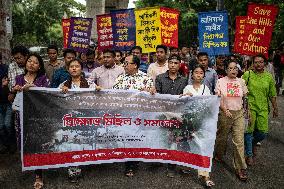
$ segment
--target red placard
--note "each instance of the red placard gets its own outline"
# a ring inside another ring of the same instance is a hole
[[[161,7],[160,10],[161,28],[161,38],[162,44],[171,47],[178,47],[178,27],[179,11],[175,9],[165,8],[166,7]]]
[[[62,23],[63,37],[63,47],[66,48],[68,47],[68,38],[70,26],[70,20],[69,18],[67,19],[62,19]]]
[[[98,42],[98,50],[102,50],[112,48],[113,44],[113,35],[112,28],[111,15],[109,14],[106,14],[102,15],[97,15],[97,24]]]
[[[264,54],[268,59],[268,51],[270,44],[273,29],[276,17],[278,13],[278,7],[274,5],[269,5],[250,3],[248,6],[248,12],[244,26],[241,22],[245,19],[242,17],[236,18],[236,28],[235,45],[234,50],[239,53],[249,55]],[[244,31],[242,35],[242,30]]]

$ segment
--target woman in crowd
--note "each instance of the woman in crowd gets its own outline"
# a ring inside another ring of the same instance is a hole
[[[79,59],[76,59],[72,60],[67,68],[69,73],[70,73],[71,78],[70,79],[65,81],[61,84],[59,86],[63,93],[67,93],[69,89],[88,88],[94,88],[98,91],[102,89],[94,83],[90,84],[87,81],[82,75],[82,72],[83,66]],[[74,183],[78,181],[78,179],[81,175],[81,169],[78,167],[73,167],[73,166],[68,168],[68,173],[70,181],[70,182]]]
[[[183,95],[195,96],[206,95],[211,95],[210,92],[209,88],[206,85],[202,84],[203,79],[205,75],[205,71],[203,67],[201,65],[197,64],[197,65],[193,67],[192,72],[192,84],[185,87],[183,91]],[[198,170],[198,177],[202,179],[203,179],[204,183],[205,183],[206,187],[212,187],[215,185],[213,181],[211,179],[209,175],[209,172],[207,171]]]
[[[27,90],[31,87],[48,87],[49,85],[49,81],[45,74],[45,72],[43,60],[41,56],[37,54],[30,54],[28,57],[25,69],[25,73],[17,76],[15,85],[12,90],[12,93],[16,93],[23,90]],[[34,185],[34,188],[39,189],[43,187],[42,170],[37,170],[35,171],[36,177]]]
[[[216,138],[215,151],[215,160],[221,161],[225,153],[227,146],[227,141],[229,133],[232,132],[233,151],[233,161],[235,170],[237,175],[240,180],[245,181],[247,180],[246,165],[244,153],[244,132],[245,128],[244,121],[243,98],[245,97],[248,91],[243,79],[237,77],[239,69],[235,60],[231,60],[226,64],[226,69],[227,76],[218,80],[216,86],[216,94],[221,97],[219,118],[218,119],[218,125]],[[244,102],[247,103],[246,99]]]
[[[274,79],[271,74],[265,71],[265,65],[267,64],[267,60],[264,55],[260,54],[253,57],[253,69],[244,73],[242,77],[245,81],[248,87],[248,99],[250,114],[250,123],[245,133],[245,143],[246,163],[250,166],[254,164],[256,153],[256,144],[266,138],[268,131],[268,120],[270,109],[269,105],[269,101],[271,101],[273,110],[273,117],[278,117],[278,110],[276,98],[277,94]]]

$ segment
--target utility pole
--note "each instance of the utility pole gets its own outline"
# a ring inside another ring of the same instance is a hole
[[[10,58],[10,41],[12,38],[12,13],[11,9],[12,5],[12,0],[0,0],[0,63],[2,63],[6,64],[9,62]]]

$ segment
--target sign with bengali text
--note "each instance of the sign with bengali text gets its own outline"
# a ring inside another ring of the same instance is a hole
[[[156,52],[156,46],[162,44],[161,35],[161,27],[160,12],[160,8],[158,7],[150,7],[152,8],[137,9],[135,10],[136,30],[136,45],[141,47],[144,53]]]
[[[68,38],[70,26],[70,19],[62,19],[62,23],[63,39],[63,47],[66,48],[68,47]]]
[[[135,45],[136,41],[136,33],[135,20],[134,9],[127,9],[123,10],[119,10],[111,11],[111,17],[113,36],[113,49],[115,50],[128,51],[132,49]]]
[[[74,49],[75,51],[80,52],[86,52],[90,43],[90,38],[91,34],[92,24],[93,19],[92,18],[72,17],[71,16],[70,23],[70,27],[68,39],[68,48]]]
[[[109,14],[105,14],[103,15],[98,15],[96,16],[97,22],[98,43],[98,49],[101,51],[105,49],[109,49],[112,48],[113,44],[113,33],[112,28],[111,15]]]
[[[216,96],[182,97],[176,95],[163,95],[159,94],[151,95],[146,92],[118,90],[109,90],[97,91],[90,89],[81,89],[71,90],[65,95],[59,89],[39,88],[33,88],[23,92],[21,109],[20,113],[22,137],[21,141],[22,169],[27,170],[44,169],[95,164],[132,161],[158,162],[176,164],[203,170],[210,171],[214,148],[220,99]]]
[[[211,12],[199,12],[198,15],[198,24],[199,42],[199,46],[200,52],[207,52],[209,56],[210,55],[224,55],[229,54],[229,48],[228,27],[228,15],[226,11],[213,11]]]
[[[179,15],[179,11],[175,9],[165,8],[166,7],[161,7],[160,11],[161,27],[161,36],[162,44],[167,46],[170,47],[177,47],[178,49],[178,25]]]

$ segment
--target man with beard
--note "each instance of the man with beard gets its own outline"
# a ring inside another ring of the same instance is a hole
[[[124,68],[115,64],[115,55],[114,51],[107,49],[103,52],[103,65],[93,70],[89,79],[89,81],[94,82],[98,85],[105,89],[110,89],[113,87],[115,80],[119,75],[124,73]]]
[[[167,47],[163,45],[157,45],[156,50],[157,62],[150,64],[148,69],[147,71],[147,75],[153,79],[154,82],[155,80],[157,75],[159,75],[166,72],[168,69],[167,52]]]
[[[63,53],[63,54],[65,65],[64,67],[61,67],[54,72],[51,83],[51,88],[58,88],[59,85],[65,81],[69,79],[70,79],[70,75],[67,68],[68,68],[70,62],[75,59],[76,55],[76,52],[72,49],[65,49]]]
[[[205,72],[204,81],[203,79],[203,84],[205,84],[210,90],[211,94],[215,94],[214,92],[217,80],[218,80],[218,76],[215,70],[209,67],[208,68],[209,62],[209,58],[207,53],[205,52],[199,52],[197,55],[197,60],[200,65],[204,68]],[[190,73],[189,77],[188,84],[192,84],[191,75]]]
[[[90,76],[91,78],[91,74],[94,69],[100,66],[100,64],[96,63],[95,60],[95,51],[89,48],[87,51],[86,56],[87,61],[84,63],[83,64],[83,72],[86,79],[87,77],[87,80]]]
[[[59,68],[64,66],[64,62],[60,60],[57,59],[58,53],[58,49],[56,45],[49,45],[47,49],[47,53],[49,58],[49,61],[46,61],[44,64],[44,66],[46,73],[47,78],[51,81],[55,70],[59,69]]]

